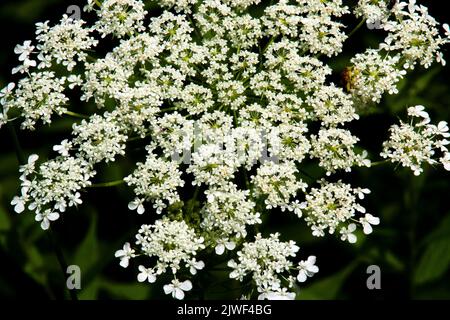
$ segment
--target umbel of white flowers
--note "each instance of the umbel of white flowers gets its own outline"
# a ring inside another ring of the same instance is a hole
[[[360,140],[345,125],[360,118],[359,111],[369,104],[377,104],[385,94],[397,94],[397,83],[417,66],[428,68],[435,62],[446,64],[440,49],[449,41],[449,26],[444,24],[442,33],[438,22],[429,15],[427,8],[413,1],[396,3],[390,10],[388,0],[360,0],[355,8],[348,8],[339,0],[281,0],[266,4],[258,0],[162,0],[157,3],[165,9],[159,16],[149,18],[141,0],[89,0],[84,10],[98,18],[92,25],[64,16],[56,25],[47,21],[36,24],[36,39],[16,46],[19,63],[11,72],[23,78],[1,90],[0,127],[10,121],[21,120],[21,129],[36,130],[43,124],[51,124],[55,116],[87,114],[73,125],[72,134],[53,147],[55,158],[41,161],[33,154],[20,169],[21,193],[11,201],[16,213],[31,210],[44,230],[63,215],[67,208],[81,205],[83,193],[91,186],[100,162],[113,162],[120,157],[132,157],[126,153],[127,142],[148,138],[147,154],[123,180],[135,193],[127,206],[138,213],[155,212],[158,220],[141,226],[133,244],[128,242],[115,254],[124,268],[138,257],[142,263],[137,266],[137,281],[153,283],[168,276],[174,280],[163,285],[163,292],[181,300],[194,286],[196,273],[209,268],[207,257],[213,254],[222,256],[230,269],[229,278],[241,281],[249,278],[260,299],[295,299],[295,282],[303,282],[318,272],[314,255],[298,262],[299,247],[292,241],[283,242],[277,233],[264,238],[255,228],[275,209],[292,213],[306,222],[314,236],[334,235],[353,244],[362,233],[369,234],[380,221],[359,203],[371,191],[333,178],[334,174],[372,166],[368,153],[357,148]],[[450,154],[447,149],[449,133],[447,123],[443,121],[434,126],[423,106],[414,106],[406,110],[411,121],[392,126],[383,145],[382,157],[412,170],[416,176],[422,172],[425,164],[440,165],[450,171]],[[338,56],[348,36],[341,18],[351,13],[385,32],[385,39],[380,44],[352,57],[345,73],[345,89],[327,79],[335,71],[320,58]],[[326,174],[307,184],[304,166],[305,159],[322,168]],[[105,37],[114,44],[108,53],[92,55]],[[190,183],[196,191],[194,200],[182,192]],[[255,4],[262,7],[262,15],[252,14]],[[74,103],[68,98],[80,92],[80,102]],[[173,154],[190,154],[178,162]],[[155,214],[149,213],[149,222],[155,221]],[[83,108],[93,103],[98,109]]]

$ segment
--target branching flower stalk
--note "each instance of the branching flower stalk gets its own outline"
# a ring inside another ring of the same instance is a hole
[[[73,125],[72,133],[52,148],[56,157],[41,160],[37,155],[30,155],[27,162],[20,167],[21,192],[11,202],[16,212],[32,211],[44,231],[63,216],[67,208],[82,206],[82,195],[95,187],[108,187],[125,184],[135,193],[127,208],[148,217],[149,223],[139,227],[135,242],[127,242],[115,254],[123,268],[135,268],[138,281],[154,283],[169,278],[162,286],[163,293],[182,300],[196,284],[195,275],[208,267],[208,256],[228,254],[229,281],[250,281],[253,293],[243,298],[276,299],[295,299],[296,283],[302,283],[319,271],[315,256],[297,258],[300,249],[294,241],[282,241],[279,233],[264,236],[255,230],[263,229],[262,218],[280,211],[295,215],[309,226],[314,237],[336,234],[339,239],[352,243],[357,242],[358,229],[369,235],[381,219],[367,212],[361,202],[371,190],[335,178],[335,174],[373,166],[368,153],[359,147],[360,139],[349,130],[347,124],[359,120],[368,106],[378,105],[384,95],[398,93],[397,83],[418,65],[428,69],[435,62],[445,64],[441,49],[449,40],[449,27],[445,24],[441,33],[439,23],[428,14],[428,9],[412,0],[390,6],[389,1],[361,1],[352,9],[339,0],[283,0],[267,3],[260,0],[162,0],[157,3],[165,9],[159,16],[150,16],[140,0],[89,0],[84,10],[97,18],[93,24],[63,16],[60,22],[53,25],[48,21],[36,24],[36,39],[15,47],[20,64],[11,71],[22,78],[4,87],[0,94],[1,103],[0,126],[20,116],[22,130],[37,130],[41,124],[51,124],[56,115],[81,118]],[[406,110],[412,121],[391,126],[380,157],[409,168],[417,175],[421,173],[426,162],[450,171],[450,154],[447,149],[449,133],[445,120],[433,126],[423,106],[413,106]],[[338,57],[348,36],[342,17],[352,14],[362,21],[357,28],[375,25],[386,33],[379,46],[354,55],[344,73],[345,88],[328,80],[335,71],[321,57]],[[135,170],[116,182],[92,183],[100,163],[113,162],[124,156],[136,163]],[[145,159],[135,159],[127,153],[126,144],[147,141]],[[115,43],[111,50],[98,59],[87,54],[100,48],[104,37]],[[323,177],[312,177],[305,168],[305,161],[323,169]],[[80,104],[67,98],[74,92],[80,93]],[[262,14],[254,15],[254,6],[262,6]],[[139,257],[140,265],[133,263]]]

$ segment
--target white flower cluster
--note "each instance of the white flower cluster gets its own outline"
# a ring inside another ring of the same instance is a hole
[[[173,298],[184,299],[184,291],[188,291],[193,287],[189,280],[182,282],[178,281],[177,274],[181,269],[187,268],[193,276],[205,266],[204,262],[196,260],[196,256],[198,251],[205,248],[203,238],[196,235],[195,231],[183,221],[172,221],[167,219],[158,220],[152,225],[143,225],[139,231],[136,242],[138,249],[132,249],[129,243],[124,244],[123,249],[116,251],[115,256],[121,259],[121,266],[128,267],[130,259],[141,255],[150,258],[155,257],[156,261],[151,268],[140,265],[139,268],[138,281],[142,282],[147,281],[151,283],[155,282],[157,277],[170,269],[174,277],[172,283],[164,286],[164,290],[166,294],[172,294]]]
[[[340,30],[345,26],[334,18],[339,17],[348,12],[347,7],[343,6],[341,0],[336,0],[324,2],[319,0],[310,1],[306,0],[296,0],[294,4],[289,4],[289,0],[281,0],[275,4],[267,8],[262,20],[265,28],[268,34],[273,36],[282,35],[300,39],[300,47],[305,51],[315,54],[324,54],[328,56],[336,55],[342,50],[342,46],[347,37],[345,33]]]
[[[286,162],[277,164],[271,161],[267,161],[258,168],[256,175],[251,177],[251,179],[255,186],[255,192],[257,196],[261,195],[267,198],[265,200],[266,208],[269,209],[279,207],[283,210],[287,209],[291,210],[290,203],[299,191],[305,191],[307,184],[302,181],[301,178],[297,178],[298,171],[293,161]]]
[[[179,280],[186,266],[192,275],[205,266],[197,254],[237,255],[236,262],[230,262],[232,278],[252,277],[262,299],[294,299],[292,269],[298,270],[297,281],[302,282],[318,271],[313,256],[295,266],[289,259],[295,257],[298,247],[292,242],[280,242],[277,235],[249,242],[248,236],[258,234],[257,227],[274,208],[304,217],[316,236],[339,231],[341,239],[354,243],[358,224],[367,235],[379,221],[356,202],[370,191],[339,182],[320,181],[320,187],[310,189],[303,179],[310,178],[306,166],[319,166],[329,175],[350,172],[354,167],[371,167],[365,151],[357,151],[359,139],[350,130],[348,124],[359,119],[358,111],[368,103],[378,103],[385,93],[397,94],[397,83],[417,64],[427,67],[434,61],[443,62],[441,47],[449,41],[438,33],[438,24],[421,5],[401,3],[386,11],[387,1],[360,1],[355,13],[371,22],[380,14],[387,37],[379,47],[354,56],[345,74],[346,84],[344,89],[331,81],[333,61],[329,58],[339,54],[347,37],[342,17],[350,12],[341,0],[282,0],[273,2],[256,0],[166,0],[157,2],[165,9],[160,15],[148,18],[143,0],[89,0],[85,10],[96,13],[97,20],[91,25],[81,20],[72,20],[65,16],[53,27],[47,22],[37,24],[36,42],[26,41],[15,48],[20,64],[11,71],[22,78],[0,91],[0,126],[18,119],[23,129],[36,130],[40,122],[50,124],[55,114],[83,118],[73,125],[71,135],[52,148],[59,155],[36,166],[37,156],[33,155],[21,168],[21,193],[11,201],[17,213],[32,209],[44,230],[68,208],[81,204],[81,194],[89,186],[99,164],[125,157],[137,165],[123,180],[135,192],[127,207],[142,215],[149,201],[160,218],[154,224],[141,226],[136,249],[128,243],[115,254],[125,268],[131,259],[143,254],[157,263],[149,267],[139,265],[138,281],[154,282],[164,272],[173,272],[173,281],[163,287],[165,293],[181,300],[193,287],[191,279]],[[450,156],[446,149],[448,129],[444,121],[433,127],[421,108],[409,109],[410,115],[422,121],[394,126],[382,156],[421,172],[422,162],[437,163],[431,159],[441,152],[440,162],[450,170]],[[128,146],[145,143],[147,153],[143,161]],[[104,51],[101,38],[108,38]],[[77,94],[81,97],[78,103],[72,97]],[[261,10],[255,15],[254,6]]]
[[[357,197],[362,200],[365,194],[371,193],[369,189],[354,188],[340,181],[334,183],[320,180],[320,188],[312,188],[306,196],[306,201],[302,204],[303,211],[306,215],[305,220],[312,230],[314,235],[319,237],[324,236],[326,229],[332,235],[338,228],[344,235],[343,240],[348,239],[351,243],[353,238],[356,242],[355,236],[350,236],[347,227],[354,232],[356,225],[348,222],[358,222],[362,225],[366,234],[371,233],[372,229],[364,226],[368,223],[371,224],[379,224],[379,219],[369,214],[359,220],[354,218],[357,213],[366,214],[366,209],[357,203]]]
[[[357,17],[361,17],[365,19],[367,24],[369,28],[372,27],[381,28],[388,19],[390,15],[389,5],[392,0],[359,0],[354,12]]]
[[[363,54],[357,54],[351,61],[353,67],[350,71],[352,79],[349,90],[364,102],[369,102],[380,103],[383,93],[398,94],[397,83],[406,75],[406,71],[398,67],[401,59],[400,55],[391,56],[387,55],[384,58],[378,50],[369,49]]]
[[[228,261],[228,266],[234,270],[230,274],[230,278],[243,281],[245,276],[250,276],[255,284],[259,293],[258,300],[268,299],[273,300],[293,300],[296,293],[287,291],[292,288],[296,282],[296,278],[290,274],[292,270],[298,270],[297,280],[302,283],[319,271],[315,263],[315,256],[309,257],[307,261],[301,261],[296,268],[294,264],[290,259],[296,256],[299,248],[294,241],[286,242],[279,241],[279,234],[273,234],[268,238],[263,238],[261,234],[257,234],[254,242],[248,242],[244,243],[243,247],[237,254],[237,262],[233,260]]]
[[[320,166],[327,170],[327,175],[329,175],[337,170],[344,170],[350,173],[352,166],[363,166],[370,167],[371,163],[369,159],[366,159],[367,153],[359,154],[355,154],[354,147],[359,139],[351,134],[349,130],[334,128],[330,128],[328,129],[321,129],[318,134],[318,136],[312,135],[312,147],[311,156],[319,159]]]
[[[408,4],[401,2],[395,5],[394,10],[395,20],[391,20],[385,24],[384,29],[389,32],[385,40],[379,47],[389,52],[400,52],[402,59],[404,69],[412,69],[418,63],[426,68],[430,67],[433,62],[438,61],[445,65],[445,60],[442,58],[441,47],[450,41],[448,33],[446,38],[442,38],[439,33],[439,24],[428,12],[428,8],[422,5],[416,5],[416,0],[410,0]]]
[[[105,116],[94,115],[88,121],[84,120],[79,124],[75,124],[73,127],[73,134],[75,137],[73,140],[73,144],[77,146],[78,156],[87,160],[92,163],[104,162],[112,162],[118,154],[125,155],[125,143],[127,140],[127,136],[122,133],[120,128],[109,114],[105,114]]]
[[[97,10],[95,10],[98,16],[98,20],[93,29],[97,31],[104,37],[110,34],[120,38],[144,30],[143,24],[143,20],[146,14],[144,8],[144,4],[142,1],[134,0],[106,0],[101,3],[101,7]],[[87,7],[92,10],[94,6]]]
[[[67,111],[66,105],[69,99],[64,93],[66,81],[66,77],[57,78],[54,72],[49,71],[31,73],[29,77],[20,80],[16,89],[14,84],[10,84],[3,93],[3,108],[8,111],[12,109],[20,110],[24,120],[20,126],[24,129],[34,130],[36,124],[39,120],[47,124],[51,123],[51,116],[55,113],[60,115]],[[12,92],[15,87],[14,94]]]
[[[213,187],[205,192],[207,197],[207,201],[201,212],[203,219],[200,226],[205,230],[208,235],[207,239],[214,244],[216,253],[220,255],[224,253],[225,248],[234,250],[236,241],[247,236],[246,225],[261,224],[260,214],[254,211],[255,203],[248,199],[250,191],[248,190],[242,191],[237,189],[235,185],[230,184],[219,187]]]
[[[98,41],[90,36],[90,30],[83,27],[85,23],[83,20],[74,20],[64,15],[59,24],[52,27],[48,26],[49,21],[37,24],[36,33],[36,40],[40,43],[36,46],[39,51],[38,60],[40,61],[39,68],[46,68],[51,66],[53,60],[67,67],[68,71],[72,71],[77,64],[76,59],[80,62],[85,62],[88,55],[86,51],[96,46]]]
[[[177,168],[177,164],[170,160],[165,160],[155,155],[150,149],[145,163],[138,163],[137,168],[133,174],[124,179],[129,186],[134,186],[134,192],[138,197],[128,205],[130,210],[137,210],[138,214],[143,214],[145,210],[143,203],[146,201],[153,201],[157,213],[160,214],[164,208],[180,200],[180,198],[177,192],[177,188],[184,186],[184,180],[181,179],[182,172]],[[166,205],[163,200],[167,201]]]
[[[450,137],[449,128],[447,122],[441,121],[436,125],[430,124],[430,117],[423,106],[420,105],[408,108],[408,115],[412,120],[408,123],[401,122],[400,125],[393,125],[390,129],[390,136],[388,140],[383,143],[383,149],[381,156],[395,163],[399,163],[404,167],[408,167],[413,171],[416,176],[423,172],[423,164],[426,163],[433,165],[441,163],[445,169],[450,171],[450,154],[447,147],[450,141],[446,139]]]
[[[383,29],[388,33],[383,43],[379,45],[378,49],[367,49],[365,53],[359,54],[351,59],[352,67],[347,69],[346,79],[347,83],[347,90],[363,103],[378,103],[385,92],[392,94],[398,93],[397,84],[406,74],[408,70],[412,70],[418,64],[426,68],[430,67],[435,61],[446,65],[441,48],[450,41],[450,35],[447,24],[444,25],[445,37],[440,36],[439,24],[433,17],[429,15],[428,10],[425,6],[416,4],[416,0],[409,0],[409,3],[403,2],[398,2],[394,4],[392,9],[388,9],[388,1],[382,1],[360,0],[355,12],[356,15],[364,17],[369,25]]]
[[[79,158],[67,157],[59,157],[42,164],[36,169],[37,155],[31,155],[28,159],[28,163],[20,167],[21,177],[21,196],[16,196],[11,203],[17,213],[23,212],[27,205],[29,210],[34,211],[36,221],[41,221],[41,227],[45,230],[49,228],[50,222],[58,219],[61,213],[65,212],[67,207],[77,206],[82,203],[80,192],[91,184],[89,180],[96,174],[91,165],[91,164]]]

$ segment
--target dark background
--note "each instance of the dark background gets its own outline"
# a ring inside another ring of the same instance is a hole
[[[440,168],[428,167],[420,177],[414,177],[411,172],[389,165],[369,169],[361,169],[344,176],[346,181],[356,185],[370,188],[373,192],[363,203],[369,212],[381,218],[381,224],[368,238],[360,235],[357,245],[347,244],[332,236],[322,239],[314,238],[303,222],[289,215],[274,212],[262,229],[265,233],[281,231],[283,239],[295,239],[301,247],[300,256],[316,255],[321,272],[301,288],[298,298],[306,299],[450,299],[450,238],[449,173]],[[152,285],[136,283],[136,270],[121,268],[113,255],[125,241],[132,241],[139,225],[148,222],[148,217],[138,217],[126,208],[131,195],[130,190],[124,187],[97,189],[83,195],[84,203],[78,210],[70,210],[55,224],[52,233],[54,240],[63,252],[68,263],[79,265],[82,271],[82,290],[77,293],[80,299],[137,299],[162,298],[162,282]],[[48,232],[42,231],[31,213],[15,214],[8,202],[19,192],[18,165],[10,132],[2,127],[0,136],[0,298],[60,299],[69,298],[61,271]],[[378,160],[382,142],[387,138],[387,129],[400,117],[404,117],[407,105],[424,104],[428,109],[434,122],[449,120],[449,69],[437,65],[427,70],[417,69],[402,82],[400,95],[387,97],[376,110],[353,125],[352,130],[361,140],[361,146],[369,150],[373,161]],[[0,27],[2,31],[0,58],[0,87],[17,78],[10,77],[10,71],[17,63],[13,50],[15,45],[34,36],[34,23],[48,19],[54,24],[71,4],[84,5],[84,1],[50,0],[1,0],[0,5]],[[70,127],[75,119],[59,118],[49,127],[45,127],[31,133],[18,130],[19,140],[26,154],[37,153],[43,158],[52,157],[51,146],[70,135]],[[216,298],[231,294],[239,298],[239,291],[211,280],[226,280],[225,272],[207,270],[194,280],[195,288],[202,284],[201,290],[192,292],[189,298]],[[333,63],[336,80],[352,55],[370,46],[375,47],[380,38],[379,32],[362,28],[346,44],[344,51]],[[113,165],[99,167],[98,181],[110,181],[121,178],[131,172],[134,163],[122,159]],[[366,286],[367,266],[377,264],[382,271],[381,290],[368,290]],[[419,1],[430,7],[430,13],[440,22],[450,22],[444,1]],[[348,20],[349,31],[357,24],[357,20]]]

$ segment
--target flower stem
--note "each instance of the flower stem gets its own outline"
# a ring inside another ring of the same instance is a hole
[[[347,39],[354,35],[358,30],[362,27],[366,20],[364,19],[362,19],[359,23],[349,34]]]
[[[169,107],[171,108],[162,109],[158,112],[161,113],[172,111],[175,111],[179,109],[179,107]]]
[[[107,182],[95,184],[88,186],[90,188],[101,188],[112,187],[120,185],[125,183],[126,182],[122,179],[120,180],[119,180]]]
[[[388,160],[380,160],[382,161],[373,162],[371,163],[371,167],[377,166],[385,164],[389,162]]]
[[[86,119],[90,118],[89,117],[89,116],[77,113],[70,111],[65,111],[64,114],[77,118]]]
[[[61,249],[58,245],[52,229],[50,229],[46,232],[48,237],[54,251],[59,264],[65,280],[66,278],[66,274],[68,267],[68,265],[64,257],[63,253]],[[70,290],[68,289],[70,296],[71,300],[76,301],[78,300],[77,294],[75,290]]]
[[[17,158],[18,161],[20,165],[24,165],[26,163],[26,159],[22,148],[21,147],[17,134],[14,127],[11,123],[8,123],[7,126],[11,136],[14,146]]]
[[[26,163],[26,159],[14,126],[10,123],[8,123],[7,126],[12,138],[14,146],[16,153],[17,159],[20,165],[24,165]],[[53,250],[56,256],[62,270],[64,279],[66,279],[67,263],[66,263],[61,249],[56,242],[53,237],[52,230],[48,230],[47,234],[51,241]],[[77,300],[77,296],[75,291],[69,290],[70,295],[72,300]]]

